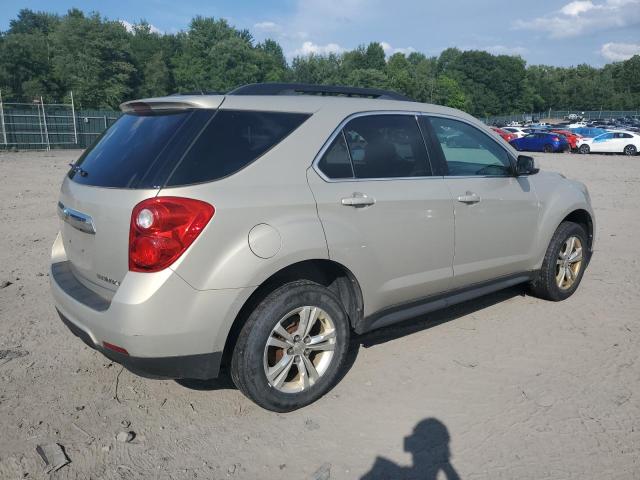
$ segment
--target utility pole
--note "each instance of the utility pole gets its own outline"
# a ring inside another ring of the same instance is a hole
[[[3,102],[2,97],[2,93],[0,89],[0,125],[2,126],[3,140],[3,141],[6,147],[7,143],[7,139],[6,128],[4,118]]]
[[[45,108],[42,96],[40,96],[40,104],[42,107],[43,118],[45,135],[46,137],[47,147],[47,151],[51,150],[50,149],[50,143],[47,124],[46,119],[46,115]]]
[[[73,121],[74,137],[74,141],[77,146],[78,143],[77,129],[76,122],[76,117],[75,113],[74,100],[73,93],[72,90],[70,93],[71,97],[71,105]]]

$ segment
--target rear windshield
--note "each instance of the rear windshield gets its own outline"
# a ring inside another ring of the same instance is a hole
[[[95,186],[117,188],[160,188],[166,186],[178,186],[211,181],[233,174],[255,160],[280,142],[308,118],[308,114],[272,112],[194,109],[176,112],[154,112],[125,114],[98,139],[79,159],[69,173],[69,178],[78,183]]]

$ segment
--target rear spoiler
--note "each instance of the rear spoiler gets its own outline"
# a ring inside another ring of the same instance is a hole
[[[120,110],[125,113],[142,113],[150,111],[177,111],[197,108],[208,109],[217,109],[222,103],[225,97],[222,95],[208,95],[204,96],[200,95],[178,95],[174,96],[144,99],[125,102],[120,105]]]

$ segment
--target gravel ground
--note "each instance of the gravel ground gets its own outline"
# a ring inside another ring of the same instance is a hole
[[[223,379],[214,382],[186,383],[142,379],[106,360],[69,333],[56,316],[49,293],[47,275],[49,251],[57,230],[56,197],[67,163],[79,156],[77,150],[33,153],[0,153],[0,467],[0,479],[45,478],[43,461],[36,452],[36,445],[58,442],[72,462],[47,476],[56,479],[282,478],[303,479],[413,478],[516,479],[640,479],[640,296],[638,292],[640,220],[636,199],[640,188],[640,157],[560,155],[537,155],[541,166],[584,181],[589,186],[597,214],[597,252],[578,292],[564,303],[550,303],[533,298],[516,288],[354,339],[352,365],[340,384],[316,404],[290,414],[273,414],[255,406]],[[129,443],[115,439],[120,431],[136,433]]]

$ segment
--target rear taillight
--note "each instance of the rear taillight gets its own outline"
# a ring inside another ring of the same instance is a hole
[[[129,270],[140,272],[157,272],[169,266],[179,258],[198,236],[213,216],[215,211],[214,206],[202,201],[178,197],[157,197],[142,201],[134,207],[131,218],[129,242]]]
[[[557,142],[560,141],[559,137],[553,137],[552,140]]]

